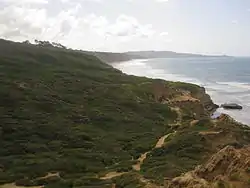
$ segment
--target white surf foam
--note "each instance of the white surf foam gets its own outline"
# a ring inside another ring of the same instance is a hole
[[[163,69],[159,69],[153,68],[149,65],[147,63],[148,60],[135,60],[131,61],[118,63],[113,64],[114,67],[122,71],[127,74],[139,76],[146,76],[152,78],[162,79],[174,81],[180,81],[193,83],[201,85],[203,83],[198,80],[199,79],[189,77],[185,77],[184,75],[170,73]]]
[[[139,76],[146,76],[151,78],[155,78],[173,81],[177,81],[193,83],[201,86],[206,88],[207,93],[211,96],[213,100],[216,104],[220,104],[228,102],[234,102],[243,105],[243,111],[232,111],[221,109],[218,110],[219,112],[228,114],[237,120],[241,122],[246,124],[250,124],[250,117],[248,117],[250,112],[250,84],[246,83],[232,82],[203,82],[196,78],[192,77],[188,77],[184,75],[178,74],[173,74],[164,69],[153,68],[146,62],[149,60],[135,60],[131,61],[118,63],[113,64],[114,67],[122,71],[127,74]]]
[[[230,88],[238,88],[245,91],[250,91],[250,84],[246,83],[234,82],[217,82],[217,84],[228,86]]]

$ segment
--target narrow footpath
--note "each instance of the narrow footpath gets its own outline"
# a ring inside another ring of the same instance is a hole
[[[157,143],[155,145],[151,150],[144,153],[137,159],[137,163],[132,166],[132,169],[136,171],[140,171],[143,163],[147,157],[147,155],[151,153],[153,149],[160,148],[164,146],[165,142],[165,140],[171,136],[173,136],[177,133],[175,130],[174,132],[167,134],[158,139]],[[130,172],[110,172],[105,175],[106,176],[100,177],[100,179],[105,180],[110,179],[121,176],[122,175],[129,173]],[[175,111],[177,111],[176,112],[178,116],[176,122],[176,123],[169,125],[172,126],[178,126],[182,120],[182,116],[179,108],[178,107],[172,108],[174,107],[170,108]],[[143,177],[140,178],[141,182],[149,184],[150,181],[146,179]]]
[[[146,152],[141,155],[138,159],[137,162],[138,160],[137,164],[136,164],[132,166],[135,171],[140,171],[141,167],[141,166],[146,158],[147,158],[147,155],[153,150]],[[166,139],[171,136],[175,134],[176,132],[176,131],[172,133],[170,133],[161,137],[157,142],[154,148],[153,149],[159,148],[163,147],[165,143],[165,139]]]
[[[139,171],[141,170],[141,166],[146,158],[147,158],[147,155],[153,150],[149,151],[148,151],[142,154],[141,155],[137,160],[137,163],[131,167],[134,169],[132,170]],[[170,133],[161,137],[157,142],[154,148],[152,149],[159,148],[163,147],[165,143],[165,139],[169,138],[170,136],[174,136],[176,133],[176,131],[172,133]],[[114,178],[125,174],[129,172],[110,172],[108,173],[104,176],[99,179],[105,180]],[[142,178],[144,181],[148,181],[146,180]]]

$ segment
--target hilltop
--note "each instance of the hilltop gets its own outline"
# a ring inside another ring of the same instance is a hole
[[[125,61],[129,61],[135,59],[145,59],[147,58],[138,54],[119,53],[107,52],[95,52],[87,51],[83,51],[83,53],[95,56],[97,57],[104,62],[108,63],[112,63]]]
[[[95,56],[102,61],[106,63],[112,64],[113,63],[125,61],[130,61],[136,59],[147,59],[168,58],[199,58],[224,57],[228,57],[230,56],[222,55],[205,55],[189,53],[181,53],[170,51],[139,51],[119,52],[121,53],[115,52],[107,52],[95,51],[77,50],[69,49],[65,46],[59,43],[44,41],[34,40],[35,44],[40,47],[53,48],[58,48],[62,50],[69,50],[73,51]],[[22,43],[27,44],[32,44],[28,41],[25,41]]]
[[[205,55],[186,53],[180,53],[169,51],[134,51],[130,52],[119,53],[105,52],[86,52],[93,55],[97,57],[103,61],[107,63],[112,63],[124,61],[129,61],[135,59],[148,59],[167,58],[219,58],[217,57],[223,58],[228,57],[230,56],[210,55]]]
[[[103,61],[107,63],[119,62],[124,61],[129,61],[135,59],[143,59],[162,58],[176,58],[195,57],[207,57],[207,56],[195,54],[182,53],[178,53],[169,51],[142,51],[126,52],[122,53],[104,52],[86,52],[85,50],[85,53],[88,53],[93,55],[97,57]]]
[[[191,84],[153,79],[126,75],[104,63],[98,58],[90,53],[65,48],[59,45],[53,46],[47,43],[40,43],[36,45],[0,40],[0,184],[0,188],[18,188],[30,186],[37,188],[43,187],[48,188],[109,188],[113,187],[120,188],[149,187],[159,188],[163,186],[174,185],[180,188],[187,186],[180,181],[176,181],[187,173],[195,174],[192,180],[205,178],[206,183],[216,182],[222,185],[234,185],[239,181],[242,188],[249,186],[249,164],[240,162],[243,157],[230,164],[232,171],[225,169],[227,158],[234,158],[232,153],[249,153],[247,147],[250,143],[250,128],[236,122],[224,114],[214,121],[210,117],[217,107],[206,93],[204,88]],[[221,158],[222,166],[216,165],[216,173],[207,172],[207,164],[211,164],[213,157],[218,153],[229,157]],[[200,164],[204,166],[200,170],[196,170]],[[221,177],[217,175],[224,172]]]

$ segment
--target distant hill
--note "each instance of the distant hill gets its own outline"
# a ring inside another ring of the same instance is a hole
[[[87,53],[93,55],[97,57],[103,61],[107,63],[111,63],[125,61],[129,61],[135,59],[144,59],[163,58],[181,58],[200,57],[229,57],[227,56],[219,56],[214,55],[212,56],[196,54],[186,53],[180,53],[169,51],[134,51],[121,53],[103,52],[94,52],[84,51],[84,53]]]
[[[145,58],[174,58],[179,57],[177,58],[182,57],[204,57],[205,55],[194,54],[188,53],[179,53],[171,51],[140,51],[136,52],[136,51],[134,52],[129,52],[125,53],[128,55],[135,56],[141,56]]]
[[[96,52],[86,51],[82,51],[82,52],[87,54],[96,56],[98,58],[104,62],[109,63],[119,62],[124,61],[129,61],[135,59],[144,59],[146,58],[138,54],[119,53],[107,52]]]
[[[77,50],[69,49],[65,46],[59,43],[44,41],[35,40],[34,43],[35,41],[36,46],[49,48],[53,49],[54,48],[65,50],[71,51],[69,50],[80,52],[86,54],[95,56],[102,61],[108,63],[112,63],[125,61],[129,61],[135,59],[145,59],[164,58],[178,58],[199,57],[227,57],[229,56],[210,55],[206,55],[187,53],[181,53],[170,51],[138,51],[120,52],[122,53],[116,52],[107,52],[93,51]],[[27,44],[31,45],[32,44],[28,41],[24,41],[23,44]]]

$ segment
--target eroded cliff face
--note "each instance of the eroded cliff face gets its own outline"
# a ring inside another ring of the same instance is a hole
[[[239,149],[235,149],[235,148],[231,146],[227,146],[222,149],[217,153],[212,156],[205,164],[198,166],[195,170],[188,172],[181,176],[173,179],[169,181],[166,181],[166,188],[217,188],[224,187],[246,188],[250,187],[250,146]]]
[[[179,109],[180,113],[182,116],[182,123],[179,128],[190,126],[194,128],[186,128],[192,131],[201,129],[198,133],[209,145],[209,151],[206,157],[204,154],[204,159],[206,162],[202,161],[194,170],[187,172],[180,176],[173,178],[166,177],[165,188],[235,188],[250,188],[250,146],[245,146],[249,144],[249,128],[245,129],[243,125],[237,122],[227,115],[223,114],[215,120],[211,120],[211,116],[218,107],[218,105],[214,104],[210,96],[206,93],[205,88],[192,85],[182,85],[177,83],[177,87],[171,87],[158,84],[157,87],[156,98],[159,102],[173,106],[174,109]],[[206,122],[210,122],[205,126],[200,126]],[[187,121],[190,121],[190,125],[187,125]]]
[[[195,98],[199,99],[203,105],[206,111],[210,113],[210,114],[214,112],[219,106],[213,103],[213,102],[211,98],[206,92],[205,88],[204,87],[200,87],[197,93],[195,94],[193,94]]]
[[[206,92],[204,87],[200,87],[196,85],[191,84],[177,83],[164,84],[163,82],[157,82],[153,84],[153,91],[155,99],[155,100],[159,102],[168,104],[174,107],[178,107],[187,118],[200,120],[201,119],[208,119],[210,118],[212,113],[219,107],[218,105],[214,104],[211,98]]]

